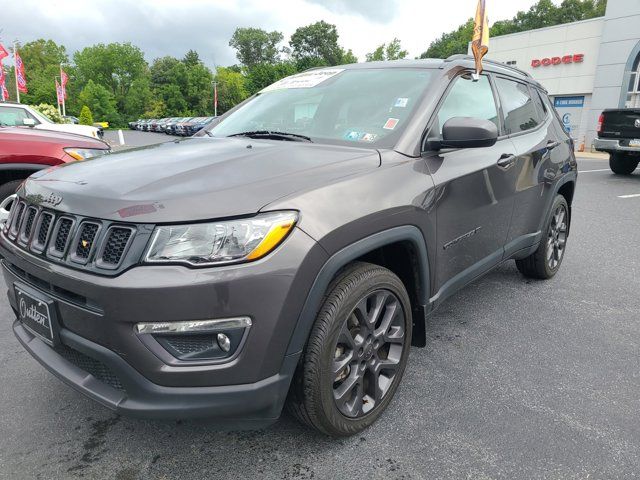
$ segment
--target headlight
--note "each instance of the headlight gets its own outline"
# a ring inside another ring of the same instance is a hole
[[[186,225],[157,226],[154,232],[150,245],[145,256],[145,261],[152,263],[168,263],[177,262],[198,266],[228,264],[256,260],[265,256],[278,246],[291,231],[297,219],[297,212],[274,212],[257,215],[251,218],[227,221]]]
[[[65,148],[64,151],[72,157],[77,160],[83,160],[88,158],[100,156],[109,153],[109,150],[105,149],[93,149],[71,148]]]

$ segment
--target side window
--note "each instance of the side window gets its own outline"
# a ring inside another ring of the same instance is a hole
[[[24,109],[17,107],[4,106],[0,106],[0,123],[7,126],[23,126],[23,120],[27,118],[33,118]]]
[[[547,117],[548,112],[543,100],[542,99],[542,93],[537,89],[532,87],[531,90],[534,102],[536,106],[539,113],[539,117],[541,121],[544,121]]]
[[[455,117],[470,117],[483,119],[491,121],[499,127],[498,122],[498,115],[495,101],[489,80],[487,76],[482,75],[478,81],[474,82],[469,75],[464,75],[456,78],[453,84],[439,110],[436,121],[432,127],[429,138],[437,138],[441,137],[443,124],[448,120]]]
[[[528,85],[502,78],[497,78],[496,83],[500,97],[503,110],[505,125],[505,132],[508,134],[514,134],[535,128],[540,122],[539,115],[533,102],[530,95]]]

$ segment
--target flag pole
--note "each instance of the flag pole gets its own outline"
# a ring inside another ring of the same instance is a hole
[[[214,88],[214,116],[217,117],[218,96],[217,87],[217,82],[213,82]]]
[[[15,78],[16,94],[17,102],[20,103],[20,94],[18,86],[18,79],[17,64],[16,60],[17,46],[17,42],[14,42],[14,68]]]
[[[66,90],[66,86],[65,86],[61,88],[62,92],[62,117],[66,116],[66,107],[65,100]],[[60,81],[62,84],[62,64],[60,64]]]
[[[54,84],[56,92],[57,104],[58,112],[60,116],[62,116],[62,112],[61,111],[59,94],[60,92],[58,86],[58,77],[56,76],[54,76]]]

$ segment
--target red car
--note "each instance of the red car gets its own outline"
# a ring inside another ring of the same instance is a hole
[[[13,194],[22,181],[36,171],[52,166],[105,154],[110,152],[110,146],[103,141],[84,136],[44,130],[35,130],[23,127],[0,127],[0,203]]]

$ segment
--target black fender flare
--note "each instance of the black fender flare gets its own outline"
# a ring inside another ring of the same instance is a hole
[[[551,207],[552,203],[559,191],[562,186],[570,182],[577,184],[577,171],[573,170],[566,173],[554,184],[553,189],[553,194],[548,197],[547,203],[545,206],[545,212],[548,212]],[[545,213],[539,225],[538,231],[541,232],[544,226],[547,219],[547,214]],[[570,232],[571,214],[571,205],[569,205],[569,222],[568,233]]]
[[[355,242],[338,251],[328,259],[318,273],[305,301],[289,343],[286,355],[295,355],[301,353],[306,343],[314,322],[323,297],[331,281],[339,270],[352,261],[375,249],[401,241],[408,241],[415,247],[415,251],[418,258],[420,284],[418,292],[418,298],[423,304],[423,311],[426,312],[430,290],[430,274],[426,243],[421,231],[414,225],[404,225],[376,233]]]

